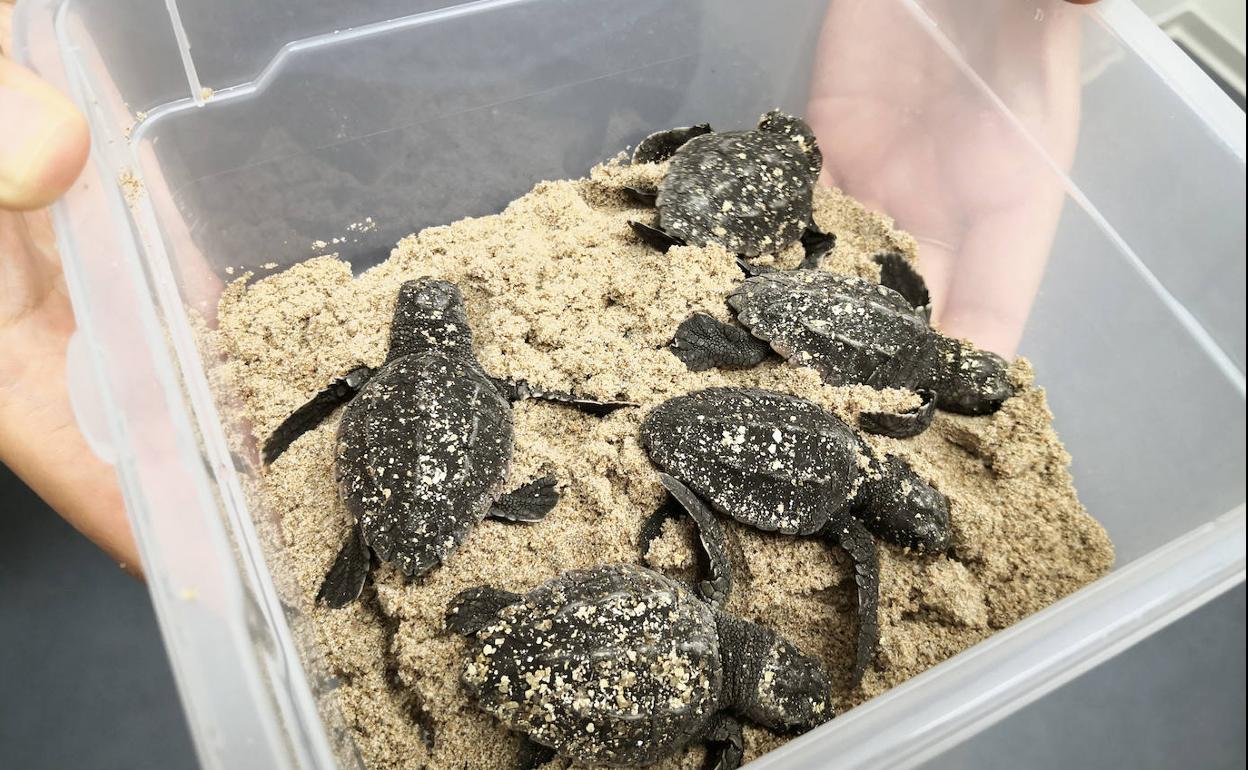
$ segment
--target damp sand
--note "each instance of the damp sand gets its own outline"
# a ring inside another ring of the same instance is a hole
[[[303,637],[311,641],[325,710],[340,724],[339,749],[373,770],[427,767],[513,770],[518,739],[472,706],[458,684],[466,642],[443,629],[447,602],[463,588],[487,584],[523,592],[567,570],[606,562],[639,561],[673,575],[688,577],[695,562],[688,525],[670,525],[644,558],[637,550],[638,527],[662,500],[661,488],[638,440],[639,423],[650,408],[675,395],[719,384],[762,387],[803,395],[852,422],[862,409],[902,409],[918,401],[905,391],[825,387],[813,371],[776,360],[750,371],[691,373],[664,348],[677,324],[697,309],[728,319],[723,297],[742,277],[730,254],[719,248],[678,247],[664,255],[636,241],[626,221],[652,218],[620,189],[658,181],[661,165],[624,166],[613,160],[582,180],[542,182],[501,213],[425,230],[401,240],[387,261],[354,278],[350,265],[330,257],[316,258],[255,282],[245,277],[228,286],[206,341],[220,356],[211,377],[233,399],[239,421],[257,442],[331,379],[361,364],[381,365],[397,289],[403,280],[431,275],[457,282],[465,297],[477,356],[487,372],[600,398],[625,399],[641,405],[601,419],[542,401],[517,403],[511,487],[547,473],[558,478],[562,499],[543,522],[529,526],[482,521],[442,568],[410,583],[386,565],[375,571],[361,601],[338,611],[314,605],[315,592],[351,525],[333,479],[334,438],[341,412],[299,439],[251,485],[255,504],[267,511],[273,573]],[[854,584],[847,557],[819,541],[770,535],[727,521],[727,534],[737,579],[728,609],[774,629],[823,661],[832,675],[840,711],[869,699],[1091,582],[1109,570],[1114,551],[1103,529],[1080,505],[1068,473],[1069,457],[1052,429],[1052,417],[1027,361],[1019,359],[1010,371],[1020,393],[993,416],[968,417],[939,413],[929,431],[908,441],[868,436],[871,446],[903,457],[950,500],[954,547],[948,555],[921,556],[881,545],[880,649],[860,688],[848,686],[856,628]],[[822,188],[816,192],[816,222],[839,238],[823,269],[878,279],[872,255],[891,248],[915,258],[915,241],[838,191]],[[777,747],[785,738],[746,726],[747,760]],[[655,768],[701,768],[703,749],[695,746]],[[801,260],[797,247],[774,258],[784,266]]]

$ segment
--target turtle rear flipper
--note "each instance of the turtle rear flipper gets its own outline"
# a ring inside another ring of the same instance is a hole
[[[498,499],[488,513],[489,517],[506,521],[530,523],[540,521],[555,507],[560,497],[556,487],[557,479],[548,475],[530,482],[504,495]]]
[[[664,253],[668,252],[672,247],[686,245],[685,241],[669,234],[658,228],[635,221],[630,220],[629,224],[635,235],[646,244]]]
[[[371,567],[371,554],[359,526],[354,525],[318,590],[316,601],[334,609],[348,605],[360,595]]]
[[[265,442],[262,451],[264,464],[271,464],[299,437],[318,426],[338,408],[351,400],[375,373],[369,366],[360,366],[343,376],[332,380],[329,385],[297,409],[278,426]]]
[[[709,578],[698,582],[696,588],[699,595],[714,606],[721,606],[727,599],[732,587],[732,576],[731,563],[727,553],[725,535],[718,520],[697,495],[673,477],[664,473],[658,473],[659,479],[670,495],[669,499],[644,522],[639,537],[640,545],[643,557],[648,552],[652,542],[660,536],[663,523],[679,516],[681,508],[693,519],[702,551],[701,561]]]
[[[722,322],[705,313],[694,313],[678,326],[670,350],[692,371],[702,371],[716,367],[735,369],[751,368],[761,363],[771,352],[770,346],[743,328]]]
[[[705,123],[687,127],[679,127],[652,133],[641,141],[634,150],[631,162],[635,164],[644,163],[657,163],[669,159],[686,143],[697,136],[713,132],[711,126]]]
[[[908,438],[920,434],[930,426],[934,418],[937,400],[935,392],[925,389],[920,389],[915,392],[921,397],[921,404],[917,408],[903,412],[864,412],[860,414],[858,422],[860,428],[869,433],[896,438]]]
[[[520,601],[524,597],[515,593],[487,586],[465,589],[454,598],[448,608],[445,619],[448,630],[465,635],[474,634],[492,621],[503,608]]]
[[[737,719],[726,713],[721,713],[714,718],[703,740],[707,745],[707,755],[704,767],[708,770],[736,770],[742,765],[744,754],[744,745],[742,727]]]
[[[852,680],[855,687],[860,684],[867,668],[872,664],[879,638],[878,612],[879,590],[879,570],[877,546],[871,534],[862,523],[846,515],[841,521],[834,520],[825,527],[824,534],[846,551],[853,563],[858,594],[858,612],[859,626]]]
[[[873,257],[880,267],[880,284],[895,291],[903,297],[915,308],[930,318],[931,300],[930,294],[924,279],[911,262],[898,252],[886,252]]]

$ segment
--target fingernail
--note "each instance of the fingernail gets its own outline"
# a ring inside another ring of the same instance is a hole
[[[66,179],[66,164],[80,164],[82,138],[85,128],[82,117],[66,98],[28,71],[11,62],[0,60],[0,206],[8,208],[28,208],[46,204],[68,185],[76,168],[70,170],[70,178]]]

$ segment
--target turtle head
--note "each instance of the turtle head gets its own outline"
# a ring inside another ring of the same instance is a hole
[[[930,553],[943,552],[949,547],[951,536],[949,506],[947,498],[922,478],[902,459],[889,455],[878,461],[873,459],[864,483],[860,517],[872,533],[893,544]]]
[[[764,132],[781,134],[789,137],[796,142],[810,160],[809,168],[812,176],[817,176],[822,169],[823,158],[814,133],[810,126],[803,119],[783,112],[779,110],[774,110],[762,116],[757,129]]]
[[[941,409],[962,414],[977,415],[993,413],[999,409],[1003,402],[1015,393],[1008,377],[1009,364],[1000,356],[991,352],[974,348],[958,341],[949,341],[958,348],[944,357],[949,363],[937,390],[938,405]]]
[[[761,671],[743,716],[760,725],[779,732],[805,732],[832,718],[835,710],[830,695],[831,687],[826,673],[819,661],[803,653],[791,643],[769,632],[773,640],[761,659]]]
[[[401,286],[395,308],[391,330],[388,360],[407,355],[437,351],[453,356],[471,356],[471,331],[467,320],[463,298],[455,284],[442,280],[427,278],[405,281]]]

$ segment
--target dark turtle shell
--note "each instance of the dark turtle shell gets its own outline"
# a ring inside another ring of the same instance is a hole
[[[718,711],[723,673],[714,611],[683,584],[637,565],[606,565],[583,571],[570,571],[530,592],[520,601],[501,610],[494,622],[477,632],[462,680],[480,707],[508,726],[576,761],[593,765],[635,766],[653,763],[701,737],[711,717]]]
[[[728,297],[728,304],[737,312],[737,318],[753,335],[769,342],[774,350],[795,363],[814,367],[830,385],[860,384],[912,388],[927,380],[935,365],[931,359],[937,352],[936,339],[924,316],[896,291],[859,278],[815,270],[775,271],[750,277]]]
[[[407,575],[420,575],[439,564],[463,539],[500,495],[507,474],[513,439],[511,406],[474,362],[454,359],[436,351],[406,355],[387,362],[347,406],[338,432],[336,468],[342,498],[359,523],[364,539],[382,561],[393,562]]]
[[[800,536],[817,532],[833,515],[845,509],[859,486],[866,451],[852,429],[832,414],[806,399],[765,390],[742,388],[713,388],[670,399],[651,411],[641,427],[641,440],[654,464],[679,479],[719,511],[739,521],[764,530]]]
[[[660,229],[697,247],[716,242],[732,252],[748,256],[777,252],[798,240],[812,221],[813,193],[818,171],[801,136],[781,131],[752,130],[748,131],[705,134],[689,140],[672,157],[669,169],[660,185],[657,200]]]

